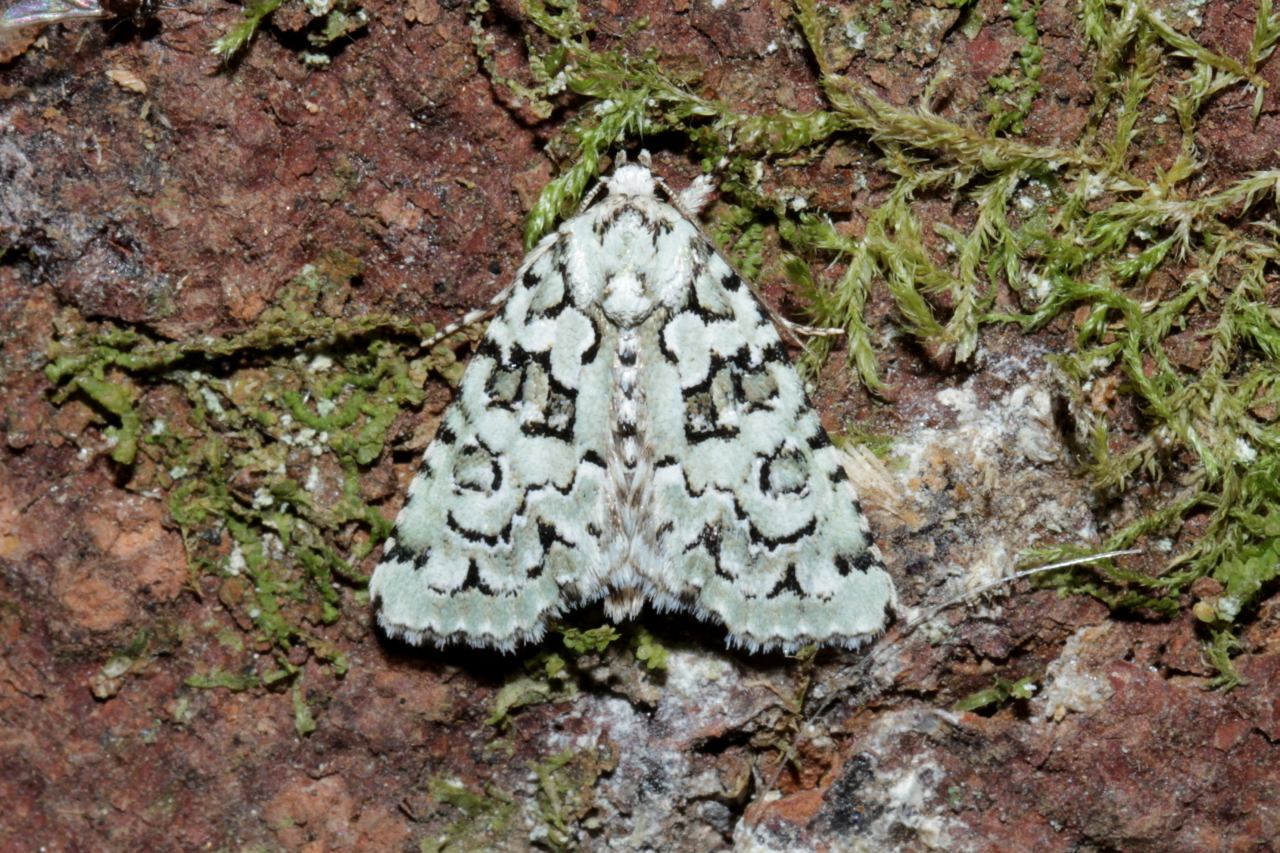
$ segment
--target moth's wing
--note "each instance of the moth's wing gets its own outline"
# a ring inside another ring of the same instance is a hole
[[[607,418],[608,359],[596,359],[605,330],[574,306],[559,270],[563,244],[552,239],[537,251],[519,274],[499,315],[492,320],[427,451],[369,585],[385,632],[413,643],[461,641],[505,649],[541,638],[547,620],[575,602],[600,597],[598,537],[603,524],[601,495]]]
[[[94,0],[19,0],[0,11],[0,31],[60,22],[78,20],[94,20],[112,17],[112,13],[106,10]]]
[[[771,322],[746,284],[710,246],[695,246],[701,262],[694,265],[685,307],[651,320],[645,331],[651,367],[644,372],[644,436],[652,452],[653,547],[640,569],[649,581],[650,595],[659,607],[691,609],[724,622],[732,641],[752,649],[793,648],[808,642],[854,646],[883,629],[895,592],[854,491]]]

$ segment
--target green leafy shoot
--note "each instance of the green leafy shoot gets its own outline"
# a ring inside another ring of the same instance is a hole
[[[1028,677],[1011,682],[997,677],[992,686],[969,695],[953,704],[951,710],[955,712],[968,712],[988,709],[995,710],[1009,702],[1024,701],[1033,697],[1037,689],[1034,681]]]

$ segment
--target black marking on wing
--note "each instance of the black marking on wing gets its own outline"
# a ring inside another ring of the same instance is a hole
[[[424,454],[416,471],[416,475],[431,478],[435,476],[435,470],[428,454]]]
[[[535,365],[540,369],[547,384],[547,398],[545,408],[540,411],[542,420],[526,420],[521,423],[521,431],[526,435],[556,438],[565,442],[572,442],[576,416],[577,391],[566,386],[555,378],[552,372],[550,352],[531,352],[517,345],[512,346],[510,362],[513,367],[518,366],[523,372],[525,380],[511,402],[511,407],[525,400],[525,389],[530,367]]]
[[[538,527],[539,540],[544,555],[549,554],[554,546],[558,544],[571,552],[575,551],[575,544],[562,537],[554,525],[538,520]],[[544,567],[540,562],[536,567],[529,569],[527,576],[531,579],[537,578],[543,573]]]
[[[667,341],[666,328],[664,327],[662,331],[658,336],[659,350],[669,364],[678,365],[679,359],[677,355],[669,346]]]
[[[561,278],[564,283],[564,301],[580,309],[583,307],[579,306],[574,295],[573,289],[570,285],[571,278],[562,244],[557,244],[556,250],[552,261],[557,273]]]
[[[864,574],[873,568],[882,567],[881,563],[868,549],[854,556],[844,555],[837,555],[834,560],[835,567],[842,578],[849,575],[851,571],[858,571]]]
[[[747,528],[749,538],[752,544],[760,545],[772,552],[785,545],[792,545],[809,536],[815,532],[817,524],[816,517],[811,516],[806,524],[790,533],[775,538],[764,535],[756,526],[738,500],[734,498],[735,517]]]
[[[491,338],[486,336],[481,341],[477,347],[473,358],[486,358],[491,359],[500,364],[504,362],[501,351],[496,342]]]
[[[576,393],[558,382],[548,372],[547,377],[549,389],[544,421],[530,421],[522,424],[522,431],[528,435],[551,437],[567,443],[572,442],[576,418]]]
[[[408,548],[397,540],[393,547],[384,551],[382,562],[388,562],[407,563],[412,565],[415,571],[420,570],[425,566],[430,556],[430,549],[415,551]]]
[[[599,352],[601,341],[603,336],[599,326],[598,321],[595,316],[589,314],[584,316],[586,316],[592,327],[593,338],[589,346],[581,355],[580,363],[585,365],[595,360]]]
[[[732,315],[727,313],[724,314],[718,313],[711,309],[706,307],[697,299],[696,295],[691,295],[686,310],[695,315],[703,322],[707,324],[718,322],[722,322],[732,317]]]
[[[772,600],[785,593],[790,593],[797,597],[804,597],[805,593],[798,580],[794,564],[789,563],[785,574],[771,590],[766,594],[765,598]]]
[[[470,443],[459,449],[454,457],[454,484],[457,489],[488,494],[492,494],[501,489],[503,481],[503,473],[498,454],[477,437],[473,439],[474,444]],[[468,457],[476,457],[475,461],[481,464],[487,459],[491,478],[488,483],[477,483],[473,476],[467,479],[461,479],[458,475],[458,463],[468,461]],[[477,450],[485,454],[481,457]]]
[[[523,368],[513,369],[507,369],[497,364],[487,377],[484,390],[487,407],[512,411],[516,409],[521,397],[524,374]]]
[[[685,555],[699,548],[704,549],[713,560],[715,575],[730,581],[736,581],[736,577],[723,568],[721,560],[721,540],[719,528],[712,524],[705,524],[697,539],[684,548]]]
[[[535,312],[531,312],[531,316],[539,318],[554,319],[560,316],[571,305],[571,301],[568,295],[568,287],[566,286],[563,291],[560,300],[554,304]]]
[[[535,271],[531,268],[525,271],[521,281],[523,287],[531,292],[536,290],[542,284],[542,280]]]
[[[831,445],[830,438],[819,423],[812,434],[811,433],[807,440],[808,447],[815,450]]]
[[[727,439],[736,437],[739,433],[738,426],[721,424],[721,410],[712,391],[714,382],[729,363],[728,359],[713,354],[707,374],[701,382],[682,390],[684,413],[684,429],[686,441],[690,444],[697,444],[713,439]],[[732,406],[737,401],[728,401]]]
[[[810,461],[797,451],[783,449],[771,455],[760,454],[757,458],[763,459],[760,469],[758,481],[758,488],[762,494],[773,496],[786,495],[797,495],[807,492],[807,483],[802,481],[796,483],[778,484],[773,481],[772,475],[775,464],[783,463],[787,461],[798,462],[802,468],[807,468]]]
[[[482,543],[492,548],[500,544],[509,545],[512,528],[512,523],[509,519],[504,527],[496,534],[490,535],[469,528],[458,522],[451,511],[446,514],[446,523],[449,528],[467,541],[475,543]]]
[[[488,586],[480,576],[478,565],[476,561],[472,559],[469,564],[468,572],[463,582],[455,591],[459,593],[477,589],[481,594],[492,596],[495,594],[492,588]]]
[[[696,490],[692,485],[689,479],[687,470],[681,467],[681,473],[686,493],[694,498],[701,498],[711,487],[710,483],[701,490]]]
[[[752,348],[745,344],[738,348],[728,360],[740,371],[745,372],[753,372],[759,369],[763,364],[761,355],[757,355],[752,352]]]
[[[767,369],[765,363],[753,355],[750,346],[742,345],[729,357],[712,354],[707,374],[702,381],[683,390],[685,438],[688,443],[696,444],[713,439],[730,439],[739,435],[739,426],[722,423],[723,408],[731,409],[741,414],[765,407],[772,408],[765,402],[749,402],[744,386],[745,377],[760,375]],[[727,377],[731,390],[731,399],[718,403],[713,392],[713,385],[723,376]]]
[[[449,425],[446,420],[442,420],[438,427],[433,441],[446,446],[453,445],[457,439],[457,435]]]

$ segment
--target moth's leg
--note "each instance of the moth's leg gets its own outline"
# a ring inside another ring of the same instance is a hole
[[[795,323],[780,314],[765,300],[752,283],[744,279],[753,295],[760,301],[771,320],[785,332],[789,334],[796,343],[801,343],[800,336],[815,337],[838,337],[845,334],[845,330],[841,328],[829,327],[818,327]]]
[[[423,341],[422,347],[429,350],[433,346],[463,329],[492,318],[502,307],[519,278],[517,277],[490,300],[489,304],[482,308],[471,310],[455,321],[442,328],[429,338]]]

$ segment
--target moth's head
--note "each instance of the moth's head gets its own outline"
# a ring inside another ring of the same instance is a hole
[[[638,164],[625,164],[617,168],[607,180],[606,184],[610,195],[627,195],[631,196],[640,195],[650,196],[654,195],[656,186],[654,176],[646,166]]]

